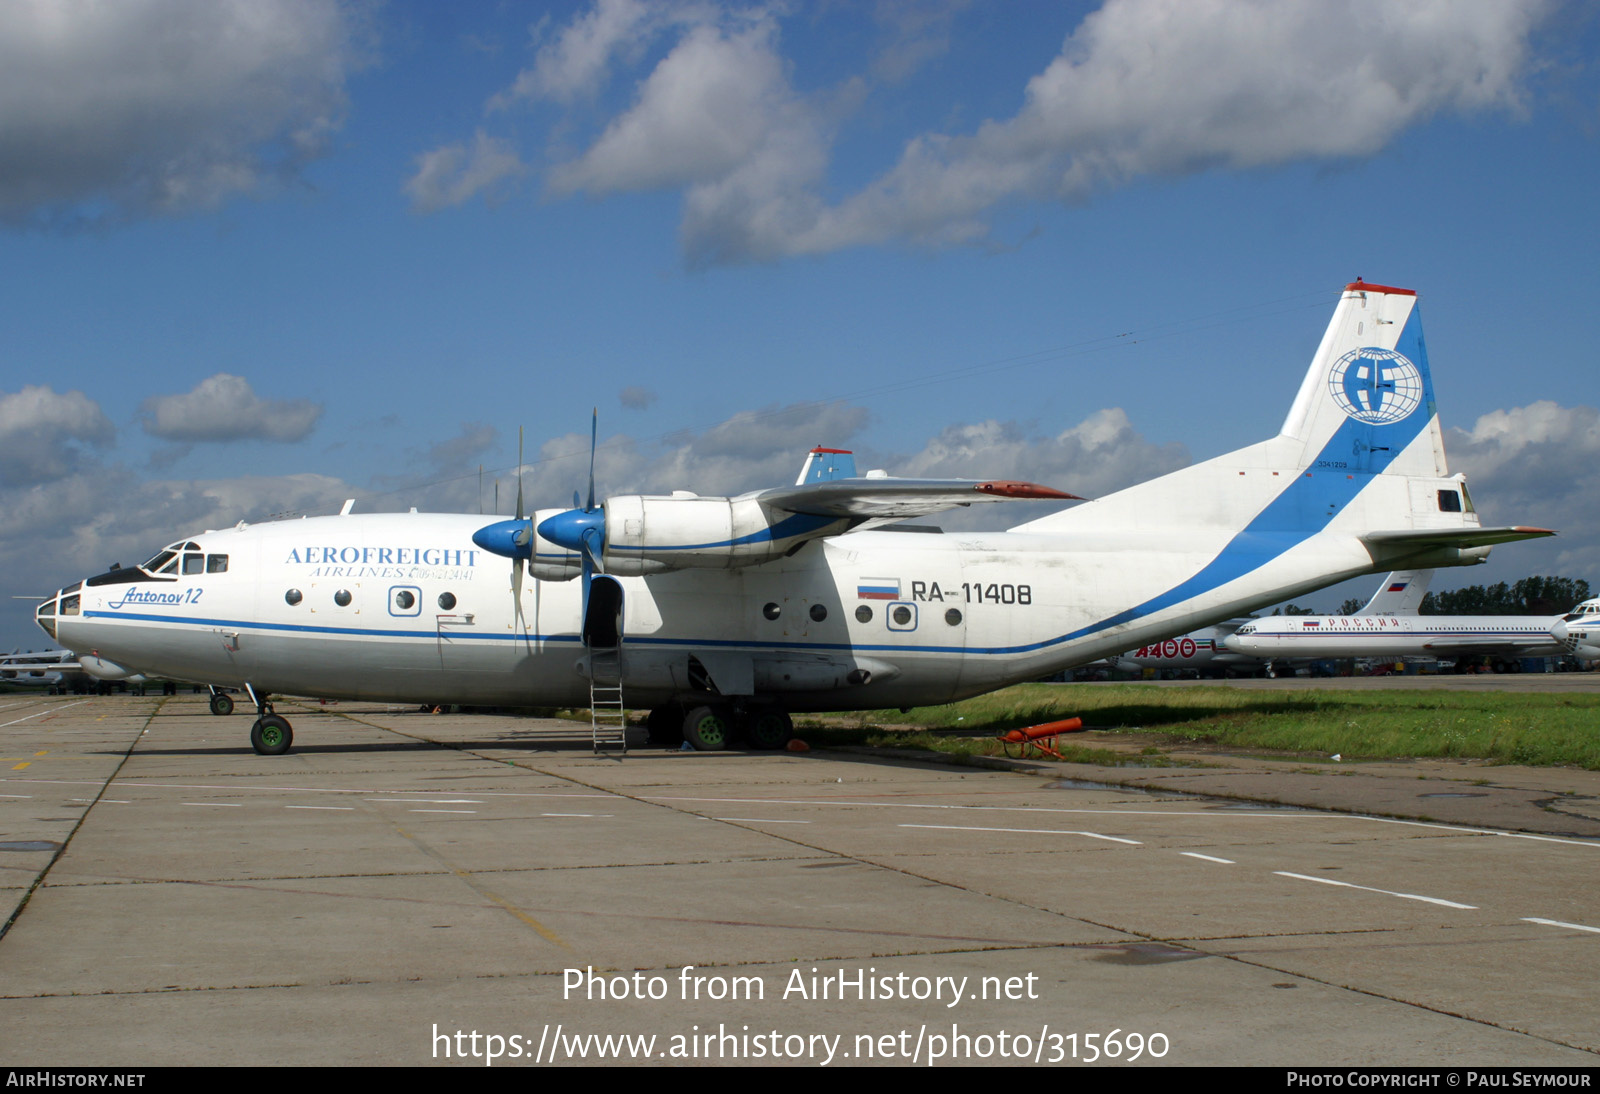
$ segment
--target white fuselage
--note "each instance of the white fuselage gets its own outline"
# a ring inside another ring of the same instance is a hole
[[[1221,589],[1120,622],[1111,617],[1130,604],[1141,604],[1205,565],[1214,549],[1203,540],[1189,553],[1163,535],[1160,552],[1133,533],[1120,537],[992,533],[938,534],[876,531],[811,542],[789,559],[737,570],[687,570],[619,580],[624,593],[623,645],[629,706],[649,706],[693,691],[689,657],[698,659],[725,694],[769,694],[794,711],[927,704],[965,697],[1103,657],[1192,625],[1199,611],[1216,620],[1372,567],[1364,551],[1346,537],[1299,545],[1300,565],[1273,588]],[[472,546],[481,515],[384,514],[306,519],[228,529],[191,537],[203,555],[227,555],[226,572],[200,572],[78,588],[76,610],[56,616],[57,641],[108,664],[143,673],[271,692],[402,702],[547,705],[587,705],[586,653],[580,637],[582,582],[524,580],[519,603],[512,600],[509,562]]]
[[[1114,659],[1115,667],[1126,671],[1147,669],[1166,670],[1201,670],[1251,666],[1258,665],[1257,659],[1232,652],[1223,643],[1229,630],[1213,627],[1208,627],[1177,637],[1153,642],[1125,652]]]
[[[1560,617],[1490,616],[1353,615],[1349,616],[1281,617],[1259,620],[1244,626],[1223,641],[1229,650],[1267,659],[1455,657],[1476,653],[1492,653],[1515,656],[1556,656],[1569,652],[1566,644],[1552,631]]]
[[[933,705],[1039,677],[1204,627],[1361,574],[1482,562],[1493,544],[1548,533],[1541,529],[1482,527],[1461,478],[1448,472],[1413,292],[1358,282],[1347,286],[1277,436],[999,533],[846,530],[994,498],[1071,496],[1033,484],[840,477],[830,449],[812,451],[795,486],[727,498],[631,495],[525,518],[415,514],[341,515],[212,531],[170,546],[138,571],[101,574],[45,599],[38,622],[101,677],[139,672],[269,692],[393,701],[505,705],[589,705],[591,669],[634,707],[719,702],[726,708],[764,704],[795,711]],[[261,719],[265,749],[287,741],[287,722]]]

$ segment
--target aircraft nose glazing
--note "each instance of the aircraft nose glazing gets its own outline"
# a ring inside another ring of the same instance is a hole
[[[53,641],[57,639],[57,620],[60,610],[60,602],[66,590],[58,590],[42,600],[35,610],[35,621]]]

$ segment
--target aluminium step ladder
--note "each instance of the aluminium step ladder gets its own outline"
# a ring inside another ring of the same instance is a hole
[[[626,754],[626,718],[622,690],[621,653],[620,647],[590,647],[590,699],[592,744],[595,753],[615,748]]]

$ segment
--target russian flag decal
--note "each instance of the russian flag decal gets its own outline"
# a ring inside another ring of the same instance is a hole
[[[885,600],[891,601],[900,599],[900,582],[898,578],[884,578],[864,577],[858,581],[858,599]]]

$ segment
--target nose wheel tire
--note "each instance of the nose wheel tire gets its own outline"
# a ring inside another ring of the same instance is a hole
[[[287,720],[275,714],[267,714],[257,719],[252,726],[250,737],[252,746],[259,755],[281,755],[290,750],[293,738],[292,728]]]
[[[213,715],[224,716],[230,715],[234,708],[234,703],[231,697],[221,692],[212,694],[209,701],[210,710]]]

